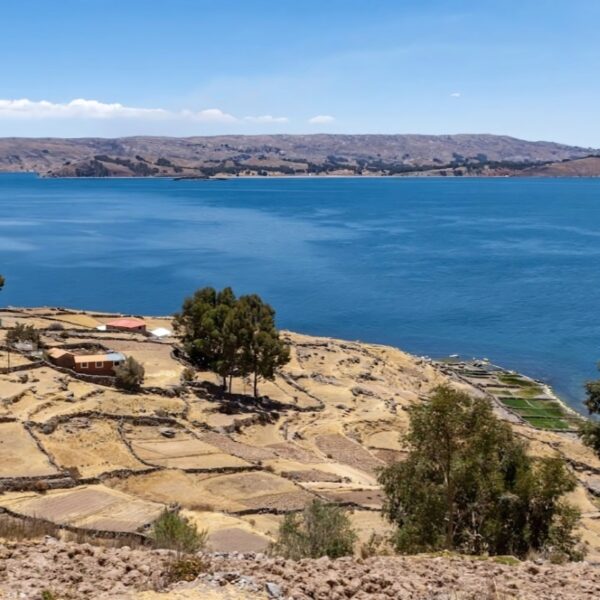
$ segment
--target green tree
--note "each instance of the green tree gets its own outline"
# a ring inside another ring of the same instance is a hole
[[[5,279],[1,274],[0,276],[0,292],[3,288],[5,283]]]
[[[115,384],[121,389],[129,391],[135,391],[139,390],[144,380],[145,370],[143,366],[132,357],[130,356],[125,359],[121,364],[115,367]]]
[[[471,554],[512,554],[523,558],[530,550],[549,551],[560,544],[560,550],[569,558],[580,558],[578,540],[573,531],[578,519],[577,512],[563,500],[563,495],[575,488],[575,480],[560,458],[535,459],[527,455],[525,443],[516,437],[509,425],[496,419],[491,405],[487,400],[477,399],[447,386],[436,388],[429,401],[411,406],[409,431],[404,440],[410,449],[407,459],[383,469],[378,476],[385,495],[384,515],[397,526],[394,539],[397,550],[403,553],[449,549]]]
[[[279,333],[275,325],[275,311],[257,295],[248,295],[240,298],[236,306],[238,333],[241,344],[241,352],[240,367],[242,374],[252,376],[254,397],[258,397],[258,385],[259,379],[273,380],[277,369],[289,362],[290,355],[288,346],[280,338]]]
[[[177,330],[181,335],[185,351],[191,361],[198,367],[214,371],[223,378],[223,386],[226,387],[228,378],[230,380],[236,368],[238,344],[235,332],[230,325],[231,321],[231,314],[236,304],[236,298],[231,288],[225,288],[219,292],[209,286],[196,291],[194,295],[185,299],[181,311],[175,315],[174,323]]]
[[[288,513],[280,525],[277,539],[270,549],[272,554],[295,560],[299,560],[303,558],[318,558],[324,556],[335,558],[352,554],[357,536],[344,509],[334,505],[326,504],[315,498],[300,514]]]
[[[591,420],[583,423],[580,429],[580,436],[584,444],[590,447],[600,456],[600,421],[595,420]],[[588,410],[589,414],[593,416],[600,415],[600,380],[586,382],[586,389],[587,397],[584,403]],[[600,364],[597,366],[600,368]]]
[[[174,324],[181,336],[185,352],[196,366],[213,371],[222,377],[224,389],[231,391],[232,380],[235,375],[252,376],[254,395],[258,396],[258,382],[260,378],[273,380],[277,368],[289,361],[289,350],[280,338],[275,325],[275,311],[257,295],[244,296],[238,299],[230,288],[226,288],[219,292],[209,286],[196,291],[194,295],[185,299],[181,311],[175,315]]]

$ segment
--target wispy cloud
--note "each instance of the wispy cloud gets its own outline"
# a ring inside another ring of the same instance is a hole
[[[38,102],[24,98],[22,99],[0,99],[0,118],[44,119],[49,118],[90,118],[97,119],[120,118],[164,118],[169,116],[169,112],[162,109],[130,107],[117,103],[105,103],[95,100],[75,99],[67,103],[55,103],[44,100]]]
[[[333,122],[335,120],[333,116],[327,115],[318,115],[308,119],[308,123],[313,124],[325,124]]]
[[[217,108],[211,108],[195,112],[190,110],[184,110],[179,113],[167,113],[172,117],[176,117],[180,116],[186,118],[203,122],[222,123],[234,123],[238,121],[236,117]]]
[[[245,117],[245,120],[250,122],[257,123],[286,123],[290,120],[286,117],[275,117],[271,115],[263,115],[261,116],[249,116]]]
[[[452,92],[450,95],[450,97],[455,98],[460,98],[462,96],[461,92]]]
[[[238,123],[244,121],[263,124],[282,123],[288,122],[287,117],[275,117],[270,115],[237,117],[218,108],[210,108],[199,110],[186,109],[175,111],[159,108],[147,108],[128,106],[118,103],[107,103],[96,100],[76,99],[63,103],[56,103],[44,100],[38,101],[24,99],[0,99],[0,119],[9,120],[75,119],[90,119],[97,120],[120,119],[145,120],[185,120],[219,124]]]

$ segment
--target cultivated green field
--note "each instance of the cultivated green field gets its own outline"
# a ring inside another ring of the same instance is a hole
[[[578,418],[567,413],[559,403],[553,400],[543,399],[534,399],[525,397],[505,396],[499,396],[500,401],[506,406],[510,408],[530,424],[537,428],[562,430],[573,429],[577,426]]]

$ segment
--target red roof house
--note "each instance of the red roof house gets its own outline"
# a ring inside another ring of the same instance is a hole
[[[106,323],[107,330],[127,331],[134,332],[146,332],[146,323],[141,319],[136,318],[132,317],[124,317],[122,318],[118,318]]]

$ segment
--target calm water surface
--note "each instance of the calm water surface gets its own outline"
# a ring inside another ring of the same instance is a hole
[[[299,331],[397,345],[412,352],[434,356],[453,353],[483,357],[547,380],[576,407],[581,406],[583,381],[596,375],[595,365],[600,356],[600,180],[584,179],[328,179],[234,180],[226,182],[151,180],[43,180],[30,175],[0,175],[0,271],[8,280],[0,299],[3,304],[68,306],[139,313],[168,313],[177,309],[183,296],[197,287],[231,285],[240,293],[257,291],[277,308],[280,326]]]

